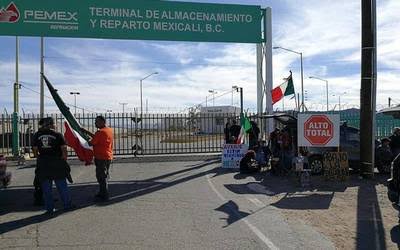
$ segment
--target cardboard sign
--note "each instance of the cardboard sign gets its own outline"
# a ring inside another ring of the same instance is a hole
[[[240,166],[240,161],[248,150],[248,145],[244,144],[225,144],[223,149],[222,158],[222,168],[239,168]]]
[[[328,152],[324,154],[323,158],[324,174],[324,178],[327,180],[340,181],[346,181],[349,175],[349,166],[347,152]]]
[[[340,115],[324,114],[299,114],[298,119],[298,145],[301,146],[328,147],[338,147],[340,140]]]

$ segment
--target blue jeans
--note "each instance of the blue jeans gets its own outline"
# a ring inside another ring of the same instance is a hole
[[[54,208],[54,202],[52,192],[53,181],[51,180],[44,180],[42,183],[43,196],[45,204],[45,209],[49,212],[53,212]],[[64,209],[69,209],[71,206],[71,199],[69,191],[65,177],[64,179],[60,179],[54,180],[55,183],[59,194],[64,205]]]
[[[398,208],[398,213],[399,223],[400,221],[400,197],[399,195]]]

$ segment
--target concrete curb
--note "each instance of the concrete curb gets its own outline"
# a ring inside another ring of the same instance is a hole
[[[221,160],[221,156],[220,152],[215,154],[186,154],[164,155],[153,155],[132,157],[120,156],[116,156],[112,163],[140,163],[163,162],[169,162],[192,161],[216,161]],[[19,168],[23,168],[28,167],[36,164],[36,159],[27,159],[24,164],[20,164],[16,161],[9,161],[7,166],[19,166]],[[83,165],[84,163],[80,161],[76,158],[72,158],[67,160],[70,165]]]

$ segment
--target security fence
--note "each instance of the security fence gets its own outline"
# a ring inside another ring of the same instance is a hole
[[[142,116],[133,114],[123,113],[109,113],[105,114],[77,114],[76,119],[82,126],[90,131],[96,131],[94,123],[96,115],[103,115],[107,121],[107,125],[113,129],[114,133],[114,155],[145,155],[168,154],[207,153],[220,152],[224,142],[224,132],[225,124],[230,120],[236,120],[240,124],[239,117],[235,114],[147,114]],[[28,114],[19,118],[19,144],[22,153],[29,153],[32,145],[33,134],[38,130],[39,115]],[[12,115],[2,115],[0,122],[0,154],[12,154]],[[58,114],[47,115],[54,118],[56,125],[56,130],[62,133],[65,131],[63,116]],[[73,156],[74,152],[69,149],[69,154]]]
[[[227,122],[235,120],[240,124],[238,114],[201,114],[197,113],[187,114],[144,114],[141,118],[140,115],[130,113],[109,113],[100,115],[106,116],[107,124],[114,130],[114,155],[142,155],[208,153],[220,152],[224,143],[224,129]],[[27,114],[19,118],[18,126],[19,128],[19,144],[22,153],[31,153],[32,139],[33,135],[38,129],[39,115]],[[0,154],[8,155],[12,154],[12,115],[6,115],[2,114],[0,122]],[[376,124],[376,137],[381,138],[390,135],[394,127],[400,127],[400,120],[396,120],[389,116],[377,115]],[[95,117],[99,114],[77,114],[76,118],[82,126],[91,131],[96,131],[94,123]],[[341,114],[341,121],[347,121],[348,125],[359,127],[359,114]],[[59,114],[48,115],[53,117],[56,123],[56,130],[63,133],[65,129],[63,116]],[[256,121],[260,128],[263,128],[265,120],[257,119],[255,115],[247,114],[251,119]],[[74,156],[75,154],[70,148],[69,152],[70,156]]]
[[[393,131],[393,128],[398,127],[400,127],[400,119],[395,119],[391,116],[381,114],[377,114],[376,117],[376,131],[375,136],[380,139],[384,137],[387,137],[391,135]],[[360,119],[360,115],[358,113],[352,114],[341,113],[340,116],[341,121],[346,121],[348,125],[358,128],[359,128]]]

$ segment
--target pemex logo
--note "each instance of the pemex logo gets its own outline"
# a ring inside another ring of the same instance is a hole
[[[14,23],[18,21],[20,16],[19,10],[18,9],[16,5],[12,2],[6,7],[8,8],[1,7],[0,12],[0,23]]]

